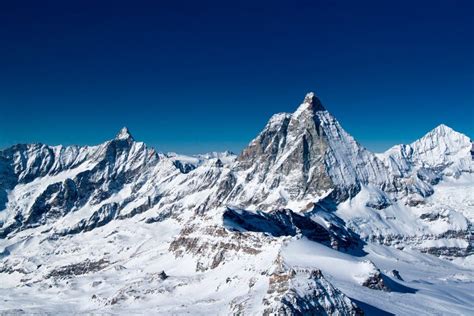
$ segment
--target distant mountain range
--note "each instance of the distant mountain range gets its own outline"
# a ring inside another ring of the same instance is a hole
[[[187,156],[174,153],[161,153],[135,140],[126,127],[113,139],[97,146],[51,146],[40,144],[18,144],[0,152],[0,313],[65,313],[76,312],[99,313],[286,315],[437,314],[470,314],[474,308],[474,259],[473,242],[474,200],[474,146],[470,138],[444,125],[440,125],[412,144],[395,146],[383,154],[374,154],[359,144],[325,108],[314,93],[308,93],[294,113],[280,113],[272,116],[262,132],[238,155],[229,152]]]

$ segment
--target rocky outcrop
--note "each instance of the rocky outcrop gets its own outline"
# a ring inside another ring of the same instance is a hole
[[[381,272],[377,269],[375,272],[370,275],[367,279],[362,282],[362,286],[364,286],[375,290],[390,291],[390,288],[386,286]]]
[[[106,259],[102,259],[98,261],[91,261],[87,259],[85,261],[64,266],[56,268],[51,271],[47,274],[46,278],[71,278],[71,277],[85,274],[99,271],[110,265],[110,262]]]
[[[196,259],[196,271],[204,271],[218,267],[223,262],[239,253],[247,255],[256,255],[263,251],[264,247],[269,246],[272,242],[271,238],[252,234],[245,234],[237,232],[231,232],[224,228],[217,226],[207,226],[187,225],[181,231],[178,237],[171,242],[169,249],[175,256],[180,257],[187,255],[193,255]]]
[[[338,190],[337,201],[342,201],[356,194],[362,184],[372,183],[387,190],[392,188],[390,176],[383,164],[378,158],[360,145],[346,132],[342,128],[337,121],[323,106],[314,93],[309,93],[296,111],[291,114],[283,113],[274,115],[267,124],[264,129],[243,151],[237,159],[235,171],[245,182],[231,189],[226,188],[225,196],[227,203],[237,205],[243,208],[252,205],[264,210],[285,207],[289,201],[311,201],[323,196],[329,191]]]
[[[430,186],[435,185],[444,177],[458,177],[462,172],[470,173],[474,173],[474,168],[470,157],[471,143],[470,139],[466,136],[457,132],[445,125],[442,124],[437,127],[418,140],[408,145],[397,145],[382,154],[378,155],[384,162],[391,174],[397,179],[407,179],[403,182],[408,184],[407,189],[411,192],[417,192],[424,196],[432,194],[432,189],[430,192]],[[421,184],[428,184],[424,186]]]
[[[363,315],[362,310],[346,296],[341,292],[330,284],[323,276],[320,270],[300,271],[290,269],[286,271],[279,271],[270,275],[268,291],[263,301],[264,310],[263,315],[359,315]]]
[[[303,236],[309,239],[337,249],[347,249],[358,245],[358,241],[355,236],[339,235],[337,229],[328,229],[317,223],[309,217],[297,214],[290,210],[286,209],[278,210],[267,212],[252,212],[227,208],[223,215],[224,224],[227,228],[236,230],[245,231],[261,232],[269,234],[276,237],[285,236],[294,236],[298,235]]]

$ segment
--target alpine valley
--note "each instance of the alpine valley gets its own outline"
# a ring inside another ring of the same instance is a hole
[[[113,314],[274,315],[466,315],[474,313],[474,254],[472,237],[474,216],[474,150],[470,138],[442,124],[412,144],[396,146],[381,154],[371,153],[347,133],[313,93],[308,93],[294,113],[279,113],[271,117],[262,132],[237,156],[229,152],[190,156],[158,152],[133,138],[126,127],[113,139],[97,146],[51,146],[40,144],[19,144],[0,151],[0,314],[47,313],[55,314],[88,313]]]

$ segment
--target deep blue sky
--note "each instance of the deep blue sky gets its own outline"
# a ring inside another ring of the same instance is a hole
[[[259,132],[273,113],[294,111],[307,91],[316,91],[328,110],[336,116],[344,127],[369,149],[379,151],[401,142],[411,142],[442,122],[474,138],[474,1],[287,1],[283,2],[233,1],[82,1],[3,1],[0,6],[0,148],[19,142],[40,142],[52,144],[96,144],[113,137],[122,126],[128,126],[135,137],[163,151],[193,153],[228,149],[238,152]]]

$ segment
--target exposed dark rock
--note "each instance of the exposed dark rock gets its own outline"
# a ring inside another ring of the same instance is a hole
[[[385,209],[386,208],[391,205],[392,205],[392,203],[388,197],[387,199],[387,196],[383,194],[379,194],[375,197],[371,197],[368,202],[367,200],[366,206],[369,207],[379,210]]]
[[[392,276],[397,279],[401,281],[404,281],[402,277],[401,278],[400,274],[398,270],[392,270],[391,273]]]
[[[432,185],[434,185],[438,184],[441,179],[442,179],[441,174],[438,170],[429,169],[425,168],[420,168],[417,172],[417,177],[423,181],[424,181]]]
[[[150,217],[145,220],[145,223],[149,224],[157,222],[161,222],[171,217],[172,215],[172,214],[169,210],[168,212],[164,212],[154,217]]]
[[[276,272],[271,275],[269,279],[269,285],[267,293],[263,301],[265,308],[263,315],[359,315],[363,315],[363,311],[353,302],[341,292],[330,284],[323,276],[320,270],[296,271],[291,269]]]
[[[158,277],[162,280],[164,280],[168,278],[168,275],[164,272],[166,271],[161,271],[158,276],[160,276]]]
[[[88,220],[83,219],[78,223],[71,228],[63,230],[57,233],[57,235],[62,236],[73,234],[77,234],[77,233],[89,231],[95,228],[103,226],[113,220],[117,212],[118,208],[118,203],[109,203],[111,204],[106,204],[102,206],[90,216]]]
[[[214,165],[216,167],[220,168],[224,167],[224,165],[220,159],[217,159]]]
[[[182,173],[186,174],[197,168],[196,164],[188,163],[178,160],[174,160],[173,163],[177,169],[178,168]]]
[[[193,254],[198,260],[196,267],[196,271],[205,271],[209,269],[213,269],[220,265],[227,257],[234,257],[236,253],[240,252],[245,254],[256,255],[260,253],[264,244],[259,236],[244,234],[237,232],[231,232],[224,228],[217,226],[209,226],[204,228],[196,225],[185,226],[177,237],[170,243],[169,250],[179,257],[185,254]]]
[[[421,196],[420,198],[414,197],[409,197],[411,198],[407,198],[406,202],[406,206],[407,205],[411,207],[416,207],[416,206],[425,204],[425,202],[423,198]]]
[[[391,289],[387,287],[384,281],[382,273],[378,270],[375,272],[366,279],[362,284],[362,286],[368,287],[368,288],[376,290],[380,290],[389,292],[390,290]]]
[[[425,213],[420,215],[420,219],[426,220],[429,221],[433,221],[437,220],[441,218],[446,218],[449,216],[445,216],[441,214],[437,213]]]
[[[474,253],[473,249],[471,245],[467,245],[469,246],[465,248],[453,247],[446,247],[448,246],[440,247],[435,247],[421,248],[420,251],[431,254],[436,256],[443,257],[451,258],[458,257],[465,257],[470,255]]]
[[[47,278],[53,277],[58,278],[68,278],[73,276],[87,274],[87,273],[96,272],[101,270],[108,266],[109,266],[110,262],[106,259],[102,259],[98,261],[91,261],[87,258],[85,261],[81,262],[60,267],[52,270],[46,277]]]
[[[306,237],[311,240],[325,244],[329,246],[334,246],[344,248],[349,248],[356,245],[358,241],[349,239],[344,236],[342,238],[331,230],[325,228],[308,217],[293,212],[287,209],[271,211],[266,213],[262,212],[253,212],[241,210],[235,210],[228,208],[223,215],[224,224],[227,228],[247,231],[251,231],[267,233],[275,237],[286,236],[292,236],[301,235]]]

